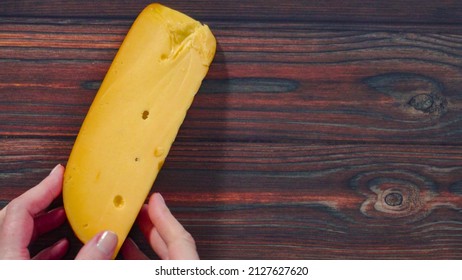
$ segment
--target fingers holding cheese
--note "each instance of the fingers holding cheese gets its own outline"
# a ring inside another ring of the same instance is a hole
[[[144,205],[138,217],[138,223],[141,230],[157,255],[162,259],[169,259],[173,260],[184,259],[199,259],[196,249],[195,241],[191,235],[184,228],[172,214],[166,205],[164,199],[159,193],[155,193],[151,197],[148,205]],[[145,257],[139,249],[131,240],[127,239],[121,251],[125,259],[141,259]]]
[[[115,254],[118,238],[116,234],[110,231],[104,231],[99,233],[95,236],[88,242],[84,245],[77,255],[75,259],[78,260],[108,260],[114,257],[114,252]]]
[[[168,251],[168,255],[169,259],[199,259],[196,249],[195,241],[189,232],[187,232],[171,213],[165,203],[164,198],[158,193],[151,196],[148,207],[149,216],[157,231],[160,238],[164,241]]]
[[[74,144],[64,176],[63,199],[69,222],[76,235],[85,244],[100,231],[109,230],[115,233],[118,238],[116,254],[127,236],[146,198],[149,193],[174,141],[187,112],[207,73],[216,51],[216,40],[208,27],[182,13],[155,3],[146,7],[136,19],[118,51],[90,107]],[[178,226],[158,230],[160,235],[168,246],[171,233],[175,233]]]

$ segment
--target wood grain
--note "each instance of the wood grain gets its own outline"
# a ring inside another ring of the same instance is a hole
[[[335,30],[335,24],[313,27],[307,24],[285,25],[272,24],[273,29],[241,24],[217,24],[212,26],[219,44],[218,53],[209,73],[188,115],[180,139],[208,141],[261,141],[265,142],[330,141],[351,141],[389,143],[406,143],[461,144],[461,103],[460,90],[462,34],[457,32],[447,34],[404,32],[381,30]],[[3,70],[0,74],[0,135],[75,137],[88,108],[129,25],[109,20],[92,24],[72,23],[59,24],[59,20],[48,20],[30,23],[8,23],[0,27],[0,58]]]
[[[153,189],[162,192],[175,214],[195,236],[202,258],[291,258],[409,258],[432,253],[431,258],[460,258],[462,225],[462,197],[460,191],[462,179],[462,149],[458,147],[432,147],[388,145],[325,145],[214,143],[181,142],[175,144]],[[46,175],[55,162],[63,162],[73,144],[71,140],[26,139],[2,139],[0,143],[3,148],[0,152],[0,167],[3,181],[15,183],[0,188],[0,198],[12,199]],[[390,193],[402,198],[390,203]],[[139,243],[142,237],[133,233]],[[68,228],[64,234],[72,236]],[[53,240],[44,239],[43,244]]]
[[[293,0],[280,1],[274,0],[241,1],[237,2],[221,0],[178,1],[164,0],[163,4],[182,11],[196,18],[204,20],[237,21],[259,21],[272,22],[276,21],[293,22],[333,21],[340,22],[384,22],[405,23],[409,22],[432,23],[462,23],[462,6],[459,0],[429,1],[408,0],[404,2],[399,0],[351,0],[347,1],[331,0],[318,1],[308,0],[299,1]],[[31,0],[25,1],[3,0],[0,9],[0,14],[7,16],[25,16],[30,17],[41,16],[67,17],[65,18],[82,17],[111,18],[115,17],[133,19],[152,0],[133,1],[129,4],[125,1],[101,0],[97,2],[86,0],[82,1],[74,0],[55,0],[51,1]]]
[[[366,1],[199,1],[164,1],[164,3],[209,24],[218,41],[217,55],[152,190],[161,192],[175,215],[194,237],[201,257],[207,259],[462,259],[462,30],[462,2],[454,0]],[[135,17],[148,1],[3,0],[0,6],[0,208],[44,178],[57,163],[65,164],[82,121],[118,48]],[[72,246],[66,258],[73,258],[81,246],[67,224],[42,238],[30,247],[33,254],[64,235],[71,240]],[[135,226],[131,235],[151,258],[157,258]],[[59,198],[53,206],[62,204]]]

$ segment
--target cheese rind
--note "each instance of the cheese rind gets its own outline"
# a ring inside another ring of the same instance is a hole
[[[118,235],[117,253],[129,232],[148,194],[183,121],[187,111],[207,72],[215,53],[216,41],[208,27],[181,13],[158,4],[151,4],[145,8],[134,22],[111,65],[82,125],[67,164],[63,184],[63,197],[65,210],[70,224],[78,238],[85,243],[102,230],[111,230]]]

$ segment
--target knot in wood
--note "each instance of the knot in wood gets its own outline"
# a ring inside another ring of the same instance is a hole
[[[434,116],[440,116],[447,112],[448,108],[448,103],[447,99],[443,96],[438,94],[419,94],[414,96],[409,100],[408,105],[412,107],[415,110]]]
[[[403,195],[397,192],[393,192],[388,194],[387,194],[384,199],[386,204],[390,206],[398,206],[402,205],[403,199]]]
[[[422,206],[423,203],[419,187],[410,182],[393,180],[392,178],[389,182],[384,182],[371,188],[377,195],[376,201],[374,207],[374,209],[390,217],[402,217],[412,215],[418,212]]]
[[[380,171],[376,171],[359,173],[349,181],[351,187],[366,197],[359,210],[366,217],[399,219],[402,221],[412,221],[420,219],[428,215],[432,210],[432,203],[430,203],[437,194],[437,187],[434,182],[418,173],[405,170],[388,170]]]
[[[427,112],[433,106],[434,102],[434,100],[432,96],[428,94],[420,94],[411,98],[410,102],[409,100],[409,105],[413,107],[415,109],[423,112]]]

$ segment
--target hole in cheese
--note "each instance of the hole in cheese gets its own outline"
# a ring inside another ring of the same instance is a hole
[[[113,203],[116,208],[121,208],[123,207],[125,202],[124,201],[123,197],[120,195],[116,195],[114,198]]]
[[[154,155],[157,157],[161,157],[164,153],[164,148],[160,146],[159,146],[157,147],[156,147],[154,151]]]
[[[164,160],[160,160],[158,164],[158,170],[160,171],[164,163]]]
[[[167,60],[169,56],[168,54],[162,54],[160,58],[162,60],[160,61]]]
[[[147,119],[149,115],[149,111],[145,110],[146,111],[143,111],[142,115],[142,119],[145,120]]]

